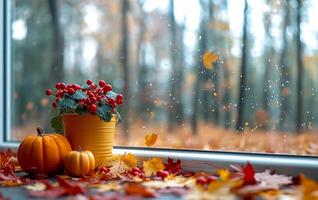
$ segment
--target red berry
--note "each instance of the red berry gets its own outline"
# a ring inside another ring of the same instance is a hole
[[[117,100],[117,104],[121,105],[123,102],[123,100]]]
[[[95,104],[91,104],[89,107],[89,112],[93,113],[93,114],[97,112],[98,108]]]
[[[99,94],[103,91],[102,88],[97,88],[96,93]]]
[[[59,96],[58,98],[57,96],[54,101],[57,102],[60,100]]]
[[[56,89],[60,89],[61,83],[56,83],[55,86]]]
[[[91,97],[90,99],[92,103],[96,103],[97,99],[96,97]]]
[[[94,97],[95,96],[94,93],[90,92],[88,93],[87,93],[90,98]]]
[[[72,88],[69,88],[67,92],[68,92],[69,95],[73,95],[75,92],[76,91]]]
[[[53,108],[57,108],[57,102],[53,102],[52,104]]]
[[[86,82],[89,86],[90,85],[93,83],[91,80],[87,80]]]
[[[116,97],[117,102],[119,100],[123,100],[123,98],[124,98],[122,94],[118,94]]]
[[[100,80],[99,82],[99,86],[102,87],[103,87],[107,84],[106,83],[104,80]]]
[[[207,183],[207,179],[203,176],[199,176],[196,180],[196,183],[201,185],[205,185]]]
[[[215,177],[211,176],[208,176],[206,179],[208,184],[209,183],[210,183],[216,180]]]
[[[108,91],[112,91],[112,86],[110,84],[106,84],[103,88],[104,92],[107,93]]]
[[[52,94],[52,90],[51,89],[47,89],[46,91],[46,95],[50,96]]]
[[[103,97],[102,96],[98,96],[97,99],[97,101],[102,101]]]
[[[158,170],[160,171],[156,171],[158,172],[156,173],[158,177],[161,177],[163,179],[169,175],[169,172],[164,170]]]
[[[108,102],[107,100],[108,104],[112,105],[115,104],[115,100],[111,98],[108,98]]]
[[[66,86],[65,83],[60,83],[60,89],[65,89]]]
[[[75,90],[80,90],[81,88],[81,86],[77,84],[74,84],[75,89],[74,87]]]
[[[95,84],[91,84],[90,86],[91,90],[93,90],[97,87],[96,86]]]
[[[132,174],[135,176],[139,176],[140,174],[141,173],[137,171],[133,171]]]

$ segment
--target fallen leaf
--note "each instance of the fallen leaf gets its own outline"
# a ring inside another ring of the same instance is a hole
[[[229,179],[230,175],[230,171],[226,169],[220,169],[218,170],[217,171],[217,172],[221,180],[225,181]]]
[[[1,181],[1,186],[8,187],[13,187],[23,185],[23,183],[19,180],[9,180],[5,181]]]
[[[158,136],[157,134],[153,133],[149,134],[148,133],[145,137],[145,143],[148,147],[152,146],[156,143]]]
[[[148,176],[148,177],[153,175],[156,174],[157,171],[162,170],[164,169],[164,165],[162,161],[162,159],[158,158],[151,158],[151,159],[147,161],[143,161],[143,168],[146,176]]]
[[[219,58],[219,56],[210,51],[206,51],[203,56],[203,64],[206,70],[207,69],[212,69],[213,67],[213,63],[215,63]]]
[[[273,189],[278,189],[282,186],[287,185],[292,183],[292,177],[286,176],[285,175],[271,174],[270,170],[266,170],[266,171],[260,173],[256,173],[255,176],[254,176],[257,183],[257,184],[271,187]]]
[[[46,185],[45,184],[41,182],[38,182],[36,183],[24,186],[27,190],[36,191],[42,191],[46,189]]]
[[[194,187],[196,182],[196,179],[192,178],[186,178],[182,176],[176,176],[170,179],[160,180],[156,180],[144,182],[142,184],[147,187],[149,188],[158,189],[162,189],[172,187],[176,188],[179,187]]]
[[[165,166],[164,170],[169,172],[170,174],[179,175],[182,173],[181,161],[179,159],[175,161],[173,159],[169,158],[168,158],[166,163],[164,163],[164,167]]]
[[[128,183],[124,188],[125,194],[128,195],[136,195],[149,198],[152,197],[156,197],[155,193],[144,186],[138,183]]]
[[[243,169],[243,171],[244,177],[243,175],[244,181],[244,185],[256,184],[254,183],[256,183],[255,176],[254,178],[255,172],[253,167],[248,161],[246,165]]]
[[[107,165],[110,166],[110,173],[113,174],[119,174],[127,171],[131,169],[137,165],[138,161],[138,160],[134,154],[129,153],[122,155],[116,155],[111,158],[112,159],[107,160]]]
[[[315,181],[306,177],[305,175],[301,174],[300,177],[300,182],[302,194],[302,199],[305,200],[309,200],[318,199],[318,183]]]
[[[113,182],[109,182],[104,184],[98,184],[90,185],[90,187],[94,188],[99,192],[115,191],[117,191],[121,189],[121,187],[118,181],[111,181]]]

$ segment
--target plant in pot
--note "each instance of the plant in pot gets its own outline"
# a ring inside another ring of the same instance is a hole
[[[99,81],[98,85],[88,79],[85,84],[81,86],[77,84],[56,83],[54,90],[49,89],[45,92],[48,96],[52,96],[54,99],[52,106],[57,112],[56,116],[52,118],[51,123],[56,132],[63,133],[69,141],[73,150],[81,146],[83,149],[91,151],[94,155],[96,161],[96,165],[100,165],[112,155],[114,136],[116,121],[120,121],[120,115],[115,110],[117,106],[123,104],[123,95],[114,92],[111,85],[106,83],[104,80]]]

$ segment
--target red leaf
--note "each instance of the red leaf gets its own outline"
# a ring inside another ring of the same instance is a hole
[[[168,158],[167,163],[164,163],[165,168],[164,170],[169,172],[170,174],[179,175],[180,175],[182,171],[181,162],[179,159],[175,161],[171,158]]]
[[[156,197],[156,196],[153,192],[149,190],[144,186],[138,183],[133,183],[135,182],[127,184],[125,188],[124,188],[126,196],[127,195],[136,195],[144,197]]]
[[[18,180],[18,177],[15,175],[14,170],[14,164],[13,167],[10,160],[2,166],[0,170],[0,181],[5,181],[12,180],[10,181],[17,180]]]
[[[252,165],[251,165],[248,161],[246,165],[243,169],[244,179],[244,185],[246,185],[255,184],[256,182],[254,175],[255,175],[255,171]]]
[[[53,186],[50,182],[43,180],[45,181],[38,181],[44,183],[46,186],[46,190],[40,191],[29,191],[29,195],[32,197],[37,198],[45,198],[52,199],[57,198],[63,196],[71,195],[84,194],[86,190],[82,187],[79,185],[75,183],[73,183],[61,178],[62,177],[57,177],[57,180],[59,184],[59,186]]]

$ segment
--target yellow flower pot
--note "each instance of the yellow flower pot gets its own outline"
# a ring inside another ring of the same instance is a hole
[[[80,146],[82,149],[91,151],[94,155],[96,163],[96,167],[102,165],[104,161],[112,156],[116,119],[115,114],[109,122],[102,121],[97,115],[86,114],[82,115],[76,114],[63,114],[64,129],[64,133],[66,137],[69,141],[73,150],[77,150]]]

